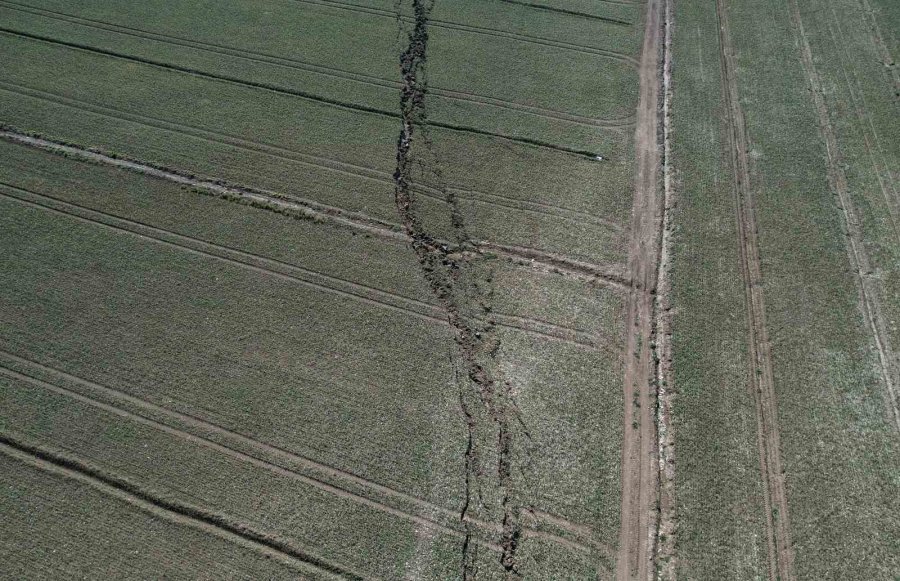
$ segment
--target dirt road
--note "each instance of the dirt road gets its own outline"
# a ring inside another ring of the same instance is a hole
[[[645,24],[645,33],[640,68],[640,91],[635,139],[636,153],[635,191],[632,213],[632,232],[629,249],[628,268],[630,287],[627,302],[627,328],[624,381],[624,435],[622,455],[622,498],[620,536],[615,577],[620,580],[637,579],[646,580],[652,571],[656,494],[658,478],[656,429],[655,424],[655,365],[651,350],[654,328],[654,294],[656,289],[660,247],[660,234],[664,207],[660,183],[661,171],[660,114],[661,56],[663,29],[663,0],[648,0]]]

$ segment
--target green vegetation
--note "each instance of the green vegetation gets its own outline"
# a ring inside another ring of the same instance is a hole
[[[401,0],[236,0],[228,2],[0,0],[0,553],[0,577],[37,578],[586,579],[671,579],[890,580],[900,573],[900,74],[900,4],[886,0]]]
[[[679,7],[677,20],[674,163],[682,205],[677,216],[676,267],[675,375],[679,393],[676,422],[679,457],[679,572],[686,578],[748,578],[767,574],[765,515],[756,446],[756,411],[743,376],[748,372],[745,292],[740,283],[732,169],[727,136],[729,112],[722,101],[727,81],[722,69],[721,51],[734,51],[737,90],[746,125],[750,171],[748,194],[755,208],[766,325],[770,340],[787,512],[772,504],[772,522],[789,522],[794,579],[891,579],[900,568],[896,558],[900,531],[897,479],[900,451],[875,333],[864,308],[875,299],[893,321],[897,293],[892,291],[898,241],[889,230],[892,201],[876,189],[879,178],[890,186],[893,180],[886,168],[897,165],[896,109],[891,105],[889,74],[878,70],[872,36],[856,3],[797,2],[802,31],[792,15],[791,4],[762,1],[723,3],[733,46],[717,44],[716,2]],[[857,272],[852,243],[858,239],[883,279],[866,287],[866,303],[861,302],[860,280],[871,272]],[[863,220],[848,226],[837,171],[847,176],[850,206]],[[864,145],[867,134],[870,146],[882,139],[883,166],[874,168]],[[802,43],[810,44],[814,68],[807,70]],[[837,134],[837,150],[826,151],[826,132]],[[820,91],[826,108],[820,116],[814,91]],[[719,235],[731,243],[710,244]]]

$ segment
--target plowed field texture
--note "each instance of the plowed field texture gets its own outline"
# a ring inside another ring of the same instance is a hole
[[[0,0],[0,579],[276,579],[895,580],[900,578],[900,64],[900,3],[892,0],[104,0]]]

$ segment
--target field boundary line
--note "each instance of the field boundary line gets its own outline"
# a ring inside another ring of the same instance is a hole
[[[248,151],[325,171],[333,172],[357,179],[379,182],[389,185],[393,182],[392,175],[388,172],[335,159],[298,151],[221,132],[131,112],[0,80],[0,90],[50,102],[112,119],[121,120],[205,141]],[[508,208],[524,213],[531,213],[544,217],[552,217],[577,223],[605,227],[617,233],[622,232],[623,227],[612,220],[563,206],[509,197],[466,188],[460,185],[449,185],[447,190],[463,194],[462,198],[472,203]],[[278,195],[291,197],[309,206],[315,205],[327,211],[341,211],[357,218],[399,231],[400,225],[369,217],[355,212],[286,194]],[[447,204],[440,190],[435,187],[416,184],[416,192]],[[495,201],[490,198],[498,198],[507,202]]]
[[[659,261],[655,305],[655,347],[657,403],[656,415],[657,425],[659,476],[658,510],[654,543],[657,581],[675,581],[677,577],[676,568],[677,501],[676,474],[676,442],[673,417],[675,400],[677,396],[674,369],[672,293],[671,270],[673,266],[674,240],[674,211],[677,201],[673,173],[671,148],[673,115],[672,102],[674,97],[673,70],[674,0],[664,0],[664,38],[662,46],[662,136],[663,207]]]
[[[64,371],[0,350],[0,374],[25,382],[135,421],[282,476],[294,479],[334,495],[454,537],[464,538],[465,531],[453,527],[460,522],[457,512],[275,446],[194,416],[168,409],[118,389],[75,376]],[[526,528],[525,536],[542,538],[584,553],[594,550],[610,555],[611,550],[596,543],[586,527],[566,527],[558,524],[564,520],[542,512],[540,520],[573,534],[578,540],[569,539],[535,527]],[[473,541],[495,552],[500,552],[500,546],[488,538],[500,532],[500,526],[470,517],[465,521],[481,530],[481,538]],[[79,386],[77,391],[12,369],[2,362],[2,357],[18,364]],[[267,455],[289,464],[301,466],[306,473],[266,459]],[[406,509],[386,504],[387,498],[407,504]],[[369,496],[348,488],[349,483],[367,492]],[[444,517],[442,522],[436,521],[432,515],[438,513]],[[107,401],[97,399],[91,394],[102,394]],[[141,412],[129,411],[123,404]],[[408,506],[416,506],[412,512]]]
[[[886,329],[878,292],[869,289],[871,267],[859,227],[859,221],[851,197],[847,178],[843,169],[842,156],[823,95],[823,89],[804,27],[801,12],[796,0],[790,0],[791,12],[801,49],[801,62],[809,82],[819,120],[820,130],[824,138],[828,168],[828,180],[837,197],[843,220],[847,229],[848,253],[859,291],[860,310],[873,338],[879,358],[881,376],[886,389],[888,402],[892,410],[896,430],[900,433],[900,411],[898,407],[897,388],[894,379],[896,372],[892,369],[895,358]]]
[[[8,9],[80,25],[167,44],[241,58],[255,62],[304,71],[399,91],[400,82],[362,73],[358,73],[292,58],[186,38],[114,23],[41,8],[8,0],[1,0],[0,5]],[[633,117],[627,117],[606,119],[589,117],[570,112],[536,106],[464,91],[434,87],[431,91],[438,96],[452,100],[467,101],[483,105],[504,108],[530,115],[587,126],[616,130],[633,125]]]
[[[661,248],[661,236],[665,204],[660,186],[662,135],[660,120],[663,95],[661,89],[664,26],[663,0],[648,0],[644,14],[644,32],[640,71],[640,89],[635,136],[635,161],[634,194],[628,264],[629,289],[626,306],[626,340],[623,381],[623,427],[620,530],[615,576],[618,581],[648,580],[653,572],[656,511],[659,472],[656,456],[658,444],[655,425],[656,395],[655,379],[656,371],[651,345],[655,338],[655,299]]]
[[[189,75],[221,83],[241,86],[254,90],[266,91],[293,97],[316,103],[320,106],[336,108],[357,113],[374,115],[394,119],[399,118],[397,113],[375,107],[347,102],[299,90],[266,83],[250,81],[227,75],[223,75],[134,55],[129,55],[80,43],[65,41],[48,36],[31,33],[0,26],[0,33],[42,43],[61,46],[67,49],[79,51],[154,67],[174,73]],[[523,145],[552,150],[581,157],[592,158],[596,156],[595,152],[523,136],[514,136],[479,128],[438,121],[430,120],[427,126],[453,131],[509,141]]]
[[[149,239],[193,253],[245,267],[252,271],[299,283],[305,286],[375,306],[392,310],[441,325],[446,323],[442,309],[438,306],[366,285],[314,271],[275,259],[195,238],[76,204],[0,181],[0,196],[17,200],[22,203],[69,216],[93,224],[98,224],[117,231],[124,231],[141,238]],[[530,318],[500,313],[497,317],[499,325],[542,338],[593,349],[613,349],[603,338],[571,328]],[[49,201],[43,203],[3,192],[3,189],[22,191],[27,195]]]
[[[447,21],[429,19],[429,27],[435,27],[515,40],[526,43],[530,43],[598,56],[622,62],[634,68],[638,68],[639,62],[634,57],[615,51],[549,39],[472,25],[463,24]],[[395,20],[399,19],[407,23],[413,23],[413,18],[406,16],[402,16],[395,12],[371,7],[363,6],[350,2],[335,0],[291,0],[298,3],[322,6],[375,15]]]
[[[407,235],[394,229],[393,225],[341,209],[268,191],[225,185],[225,181],[199,178],[120,157],[113,157],[107,154],[30,135],[0,125],[0,138],[60,155],[76,157],[83,161],[110,165],[159,179],[173,182],[220,196],[225,196],[226,200],[258,204],[260,208],[281,213],[286,211],[303,218],[320,219],[334,222],[350,228],[364,231],[381,238],[406,242],[411,242]],[[538,250],[497,244],[485,241],[475,241],[480,245],[490,249],[514,264],[543,272],[559,274],[621,290],[625,288],[621,279],[614,268],[591,264]]]
[[[781,456],[777,405],[771,353],[771,344],[766,331],[761,268],[758,245],[758,236],[748,156],[750,150],[743,113],[739,99],[730,29],[724,0],[716,0],[716,13],[718,18],[720,59],[724,84],[722,88],[727,108],[728,139],[735,183],[733,188],[749,330],[748,345],[750,353],[749,385],[756,404],[758,431],[758,445],[765,498],[769,575],[771,581],[793,581],[795,577],[793,565],[794,557],[790,531],[790,523]]]
[[[0,453],[38,469],[82,483],[134,506],[147,513],[197,529],[203,532],[290,562],[296,567],[317,569],[334,576],[360,580],[370,578],[341,565],[329,562],[309,552],[297,548],[280,539],[271,537],[243,524],[232,522],[225,517],[190,504],[164,498],[124,478],[107,473],[79,459],[27,443],[4,432],[0,432]]]

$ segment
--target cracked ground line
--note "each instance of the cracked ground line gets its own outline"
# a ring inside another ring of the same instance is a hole
[[[412,31],[407,31],[408,45],[399,57],[402,85],[400,102],[402,124],[397,143],[397,164],[395,174],[395,201],[401,221],[426,281],[446,312],[458,350],[458,361],[465,371],[464,377],[494,425],[497,436],[497,477],[502,498],[501,549],[500,563],[509,578],[519,578],[516,550],[522,533],[521,502],[513,477],[513,460],[521,421],[512,398],[512,386],[499,377],[495,359],[500,345],[490,311],[491,288],[479,284],[475,276],[476,262],[486,260],[466,232],[463,217],[452,195],[447,196],[451,207],[451,220],[457,244],[464,252],[455,252],[431,234],[416,211],[416,201],[413,190],[414,170],[422,162],[413,156],[414,135],[419,131],[427,153],[432,151],[426,132],[427,120],[425,109],[427,86],[425,71],[428,36],[428,18],[433,2],[426,0],[412,0],[414,16]],[[471,503],[471,482],[479,476],[481,468],[475,465],[477,446],[467,446],[466,463],[467,495],[460,517],[464,522]],[[475,572],[467,538],[463,544],[462,575],[465,579],[474,578]],[[475,415],[469,412],[464,388],[461,398],[461,407],[469,427],[470,443],[477,441],[472,436]],[[479,321],[465,315],[471,308],[480,311]],[[398,17],[398,26],[403,30],[404,20]],[[399,16],[401,6],[399,2],[396,6]]]

